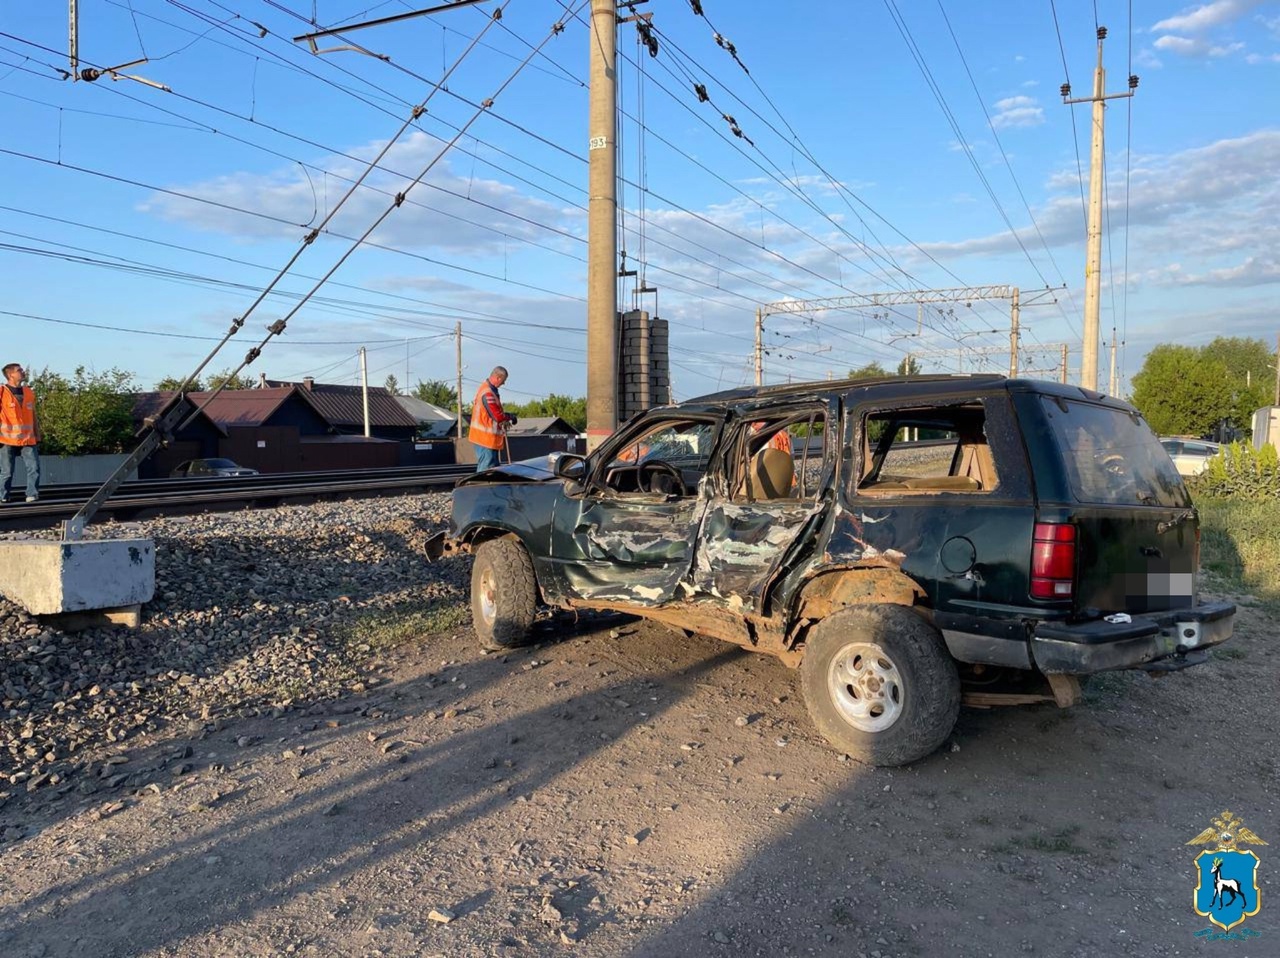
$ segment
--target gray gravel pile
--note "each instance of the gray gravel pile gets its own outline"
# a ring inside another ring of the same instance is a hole
[[[430,566],[423,555],[424,539],[447,523],[449,496],[440,493],[157,520],[136,524],[130,532],[155,539],[158,587],[138,629],[93,629],[70,634],[57,631],[0,597],[0,801],[21,792],[75,787],[71,779],[103,752],[178,719],[195,720],[317,702],[363,686],[362,668],[377,650],[377,624],[408,616],[413,623],[430,622],[433,611],[444,610],[451,624],[463,618],[467,570],[460,560]],[[106,764],[81,783],[83,791],[96,790],[99,778],[113,779]],[[97,534],[113,535],[109,525]]]

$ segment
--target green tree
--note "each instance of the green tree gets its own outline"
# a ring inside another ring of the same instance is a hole
[[[386,378],[384,385],[387,392],[394,396],[399,395],[399,385],[397,377],[393,374],[389,374]]]
[[[1235,397],[1227,367],[1221,360],[1208,358],[1197,348],[1163,343],[1150,351],[1141,370],[1134,378],[1133,402],[1158,434],[1206,436],[1221,419],[1231,416]]]
[[[420,400],[447,409],[455,409],[457,404],[457,391],[446,382],[441,380],[430,380],[425,382],[420,380],[411,395]]]
[[[80,365],[69,379],[46,368],[33,377],[31,384],[37,395],[37,413],[42,433],[41,450],[46,455],[80,455],[121,452],[132,444],[134,432],[132,418],[133,394],[138,390],[132,373],[114,368],[101,372],[90,372]]]
[[[542,399],[536,399],[520,405],[506,405],[507,410],[522,418],[545,417],[561,417],[580,433],[586,429],[586,397],[571,397],[553,393]]]
[[[167,376],[156,382],[154,389],[158,391],[176,391],[184,384],[184,379],[180,377]],[[198,392],[203,390],[203,385],[198,377],[191,382],[187,390],[189,392]]]
[[[895,373],[900,376],[916,376],[921,374],[922,370],[919,361],[913,356],[909,354],[899,362]]]
[[[873,361],[861,367],[849,370],[847,378],[851,380],[863,380],[881,378],[886,377],[890,375],[886,369],[878,362]]]
[[[210,390],[218,388],[226,379],[226,383],[222,388],[226,390],[241,390],[254,388],[255,381],[242,372],[233,374],[231,367],[209,375],[205,386]]]
[[[1237,427],[1250,431],[1254,410],[1272,403],[1274,387],[1274,357],[1265,341],[1254,338],[1232,337],[1218,337],[1199,350],[1202,356],[1211,361],[1221,362],[1226,369],[1234,395],[1231,417]]]

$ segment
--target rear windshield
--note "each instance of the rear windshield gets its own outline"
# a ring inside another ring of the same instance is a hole
[[[1188,494],[1168,454],[1144,421],[1119,409],[1044,396],[1042,401],[1045,414],[1057,439],[1071,487],[1077,499],[1083,502],[1189,506]]]

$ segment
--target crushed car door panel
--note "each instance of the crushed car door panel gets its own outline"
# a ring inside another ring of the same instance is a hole
[[[560,500],[555,511],[552,554],[567,594],[574,599],[651,606],[671,600],[692,564],[694,534],[707,504],[699,493],[724,416],[654,416],[633,423],[595,455],[581,496]]]
[[[839,422],[837,401],[829,404],[812,403],[780,408],[775,405],[766,412],[745,410],[737,427],[724,443],[723,486],[710,501],[698,535],[697,552],[688,591],[692,596],[709,595],[733,607],[762,611],[765,591],[782,564],[814,536],[830,501],[828,476],[835,462],[827,438],[826,422]]]

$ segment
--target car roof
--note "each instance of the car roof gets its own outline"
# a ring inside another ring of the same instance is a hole
[[[887,400],[917,396],[925,397],[967,391],[988,391],[992,388],[1037,392],[1064,398],[1106,403],[1128,410],[1130,406],[1122,401],[1082,387],[1047,380],[1011,379],[999,374],[974,374],[970,375],[934,375],[896,376],[857,380],[824,380],[764,386],[746,386],[704,395],[679,403],[678,407],[697,406],[732,405],[772,399],[781,400],[836,393],[844,395],[856,390],[874,389]]]

